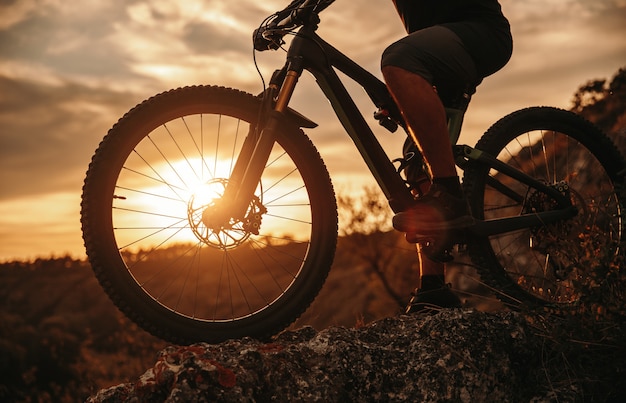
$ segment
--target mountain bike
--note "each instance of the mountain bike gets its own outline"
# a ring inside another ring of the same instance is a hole
[[[256,50],[281,49],[286,35],[294,35],[286,52],[286,64],[275,71],[260,96],[218,86],[196,86],[174,89],[149,98],[129,111],[111,128],[95,152],[85,177],[81,207],[82,231],[87,254],[99,282],[121,311],[150,333],[174,343],[214,342],[243,337],[267,338],[288,326],[307,309],[324,284],[334,258],[338,230],[336,201],[331,178],[319,153],[303,129],[314,129],[318,125],[288,106],[303,70],[311,72],[395,213],[411,208],[416,193],[395,162],[385,152],[337,74],[337,69],[363,87],[373,103],[375,121],[392,131],[405,125],[384,83],[318,36],[319,15],[333,0],[298,0],[266,19],[253,35]],[[567,308],[578,302],[577,280],[588,268],[583,258],[603,253],[617,254],[624,231],[623,208],[625,200],[621,191],[626,163],[610,139],[591,123],[568,111],[547,107],[530,107],[510,114],[491,126],[474,147],[458,143],[469,94],[445,102],[452,142],[474,223],[458,233],[453,243],[464,244],[483,281],[497,290],[500,298],[513,305]]]

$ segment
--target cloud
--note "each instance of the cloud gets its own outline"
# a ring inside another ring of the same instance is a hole
[[[37,9],[37,5],[35,1],[27,1],[14,1],[7,3],[0,3],[0,14],[2,15],[2,19],[0,19],[0,30],[5,30],[28,18],[28,16],[34,13]]]
[[[92,88],[70,83],[62,85],[43,85],[39,83],[13,80],[0,76],[0,122],[0,174],[3,185],[0,198],[14,198],[29,195],[33,196],[59,190],[78,191],[91,154],[110,125],[112,116],[119,115],[128,107],[128,102],[134,102],[132,94],[109,91],[103,88]]]
[[[117,2],[101,2],[97,1],[85,2],[78,6],[74,3],[50,1],[32,1],[18,0],[14,3],[19,10],[19,4],[31,4],[29,13],[23,13],[19,19],[15,18],[13,24],[0,31],[0,67],[10,66],[10,74],[2,67],[2,73],[18,79],[23,75],[33,71],[46,71],[46,79],[50,80],[53,74],[55,78],[68,81],[113,82],[122,77],[127,77],[129,81],[138,79],[127,72],[127,59],[108,41],[113,32],[113,22],[123,20],[123,14],[115,7]],[[36,74],[24,78],[35,81],[41,79]]]
[[[88,162],[98,143],[112,124],[128,109],[154,93],[175,86],[211,80],[217,84],[226,73],[233,75],[232,86],[251,86],[252,65],[238,69],[244,45],[240,35],[234,32],[230,51],[224,54],[226,44],[216,45],[209,39],[203,52],[200,43],[202,33],[221,41],[228,36],[214,37],[225,30],[219,26],[237,26],[233,19],[215,19],[215,12],[198,15],[199,8],[211,9],[200,3],[168,6],[167,2],[90,2],[79,5],[65,2],[43,1],[38,2],[18,1],[3,9],[9,17],[0,28],[0,173],[3,183],[0,199],[12,199],[43,194],[53,191],[79,191]],[[202,21],[208,21],[204,30],[200,28]]]

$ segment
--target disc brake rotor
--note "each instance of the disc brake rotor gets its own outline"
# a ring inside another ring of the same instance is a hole
[[[267,211],[260,198],[255,195],[251,200],[244,219],[229,218],[216,223],[212,218],[221,206],[222,197],[228,181],[227,179],[213,179],[202,186],[192,194],[188,203],[187,212],[189,224],[195,236],[203,243],[209,246],[220,249],[231,249],[239,246],[247,240],[253,234],[258,236],[261,226],[262,217]]]
[[[531,229],[530,245],[532,249],[545,255],[546,264],[544,270],[550,269],[557,280],[565,280],[577,267],[578,246],[580,242],[579,236],[584,230],[584,223],[588,212],[581,196],[571,188],[564,180],[551,186],[571,200],[572,204],[578,208],[578,214],[571,219],[565,220],[550,224],[538,226]],[[527,195],[522,213],[527,214],[539,213],[559,209],[558,202],[543,192],[534,190]]]

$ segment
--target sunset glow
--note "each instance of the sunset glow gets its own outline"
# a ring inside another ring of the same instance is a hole
[[[163,249],[182,243],[195,243],[200,247],[226,249],[237,246],[248,239],[251,231],[236,220],[221,228],[212,228],[209,217],[222,205],[224,193],[244,139],[250,129],[246,122],[226,116],[199,114],[175,119],[154,129],[129,152],[116,180],[113,201],[112,222],[118,246],[122,252],[152,249],[156,247]],[[248,212],[268,210],[258,220],[258,236],[308,240],[311,234],[311,214],[307,191],[296,167],[278,143],[270,156],[268,165]],[[118,169],[112,164],[111,171]]]

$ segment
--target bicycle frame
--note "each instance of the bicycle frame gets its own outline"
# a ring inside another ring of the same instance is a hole
[[[287,53],[287,62],[283,68],[275,73],[264,95],[266,110],[268,102],[276,100],[268,119],[247,138],[254,146],[245,147],[239,157],[224,195],[227,201],[229,217],[244,217],[250,200],[258,184],[260,176],[275,140],[274,131],[281,118],[290,111],[287,107],[298,80],[305,69],[315,77],[319,86],[331,104],[337,116],[354,143],[395,213],[406,210],[414,202],[414,197],[385,152],[337,74],[335,68],[363,87],[375,106],[389,110],[394,120],[402,122],[385,84],[316,34],[317,24],[308,24],[301,28],[293,39]],[[450,134],[455,154],[461,158],[457,164],[461,169],[469,160],[486,165],[548,194],[558,202],[563,209],[488,221],[477,221],[470,231],[482,235],[489,235],[542,225],[572,217],[577,213],[568,198],[549,186],[480,151],[466,145],[457,145],[465,110],[447,109]],[[524,196],[517,194],[492,177],[489,184],[513,199],[523,200]]]
[[[384,83],[319,37],[313,30],[304,28],[294,39],[287,53],[288,69],[296,68],[297,73],[301,74],[300,68],[304,68],[312,74],[323,92],[331,104],[337,116],[354,143],[363,159],[395,212],[402,211],[412,203],[413,197],[394,166],[376,138],[373,132],[335,71],[336,68],[362,86],[376,107],[392,110],[395,105]]]

